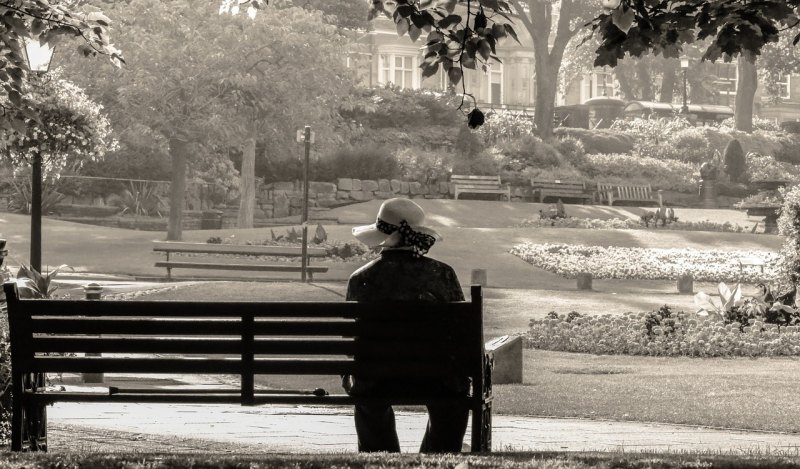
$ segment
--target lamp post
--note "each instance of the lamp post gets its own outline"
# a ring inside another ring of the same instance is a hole
[[[42,248],[41,244],[42,190],[42,159],[41,154],[37,148],[33,154],[31,182],[31,206],[30,210],[31,220],[30,247],[30,266],[38,272],[41,272],[41,258]],[[21,50],[30,71],[39,77],[48,72],[55,48],[48,43],[41,43],[39,38],[23,38],[24,46]]]
[[[686,57],[682,57],[680,63],[683,75],[683,104],[681,110],[681,114],[688,114],[689,112],[688,106],[687,85],[687,73],[689,66],[689,59]]]

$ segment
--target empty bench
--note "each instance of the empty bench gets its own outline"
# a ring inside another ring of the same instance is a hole
[[[509,184],[502,184],[499,176],[484,176],[462,175],[451,175],[450,180],[454,188],[454,199],[458,199],[460,194],[466,193],[479,194],[495,194],[504,195],[509,202],[511,199],[511,190]]]
[[[593,195],[587,192],[586,183],[578,181],[568,181],[558,180],[548,181],[531,179],[531,184],[534,194],[538,194],[538,202],[543,203],[546,197],[553,197],[557,199],[576,199],[583,203],[587,203],[592,200]]]
[[[200,243],[163,242],[154,242],[153,251],[166,253],[166,259],[155,263],[155,267],[163,267],[167,269],[167,279],[172,279],[172,269],[202,269],[248,271],[269,272],[302,272],[302,266],[296,263],[274,264],[231,262],[223,261],[232,259],[226,256],[261,256],[302,257],[302,247],[251,245],[235,245]],[[172,253],[207,255],[217,255],[219,260],[215,262],[207,261],[177,261],[169,259]],[[326,249],[309,247],[306,252],[309,260],[314,257],[325,257],[327,253]],[[306,271],[309,279],[313,279],[313,273],[326,273],[329,267],[306,265]]]
[[[657,206],[663,206],[663,199],[660,191],[654,196],[650,185],[622,185],[597,183],[597,201],[612,206],[616,202],[631,202],[639,204],[653,204]]]
[[[482,319],[482,291],[480,285],[471,288],[471,301],[447,303],[423,302],[393,302],[369,303],[339,302],[234,302],[67,300],[20,300],[15,282],[4,283],[10,328],[12,398],[11,451],[47,451],[46,405],[57,402],[98,403],[115,402],[265,405],[272,404],[352,406],[357,404],[424,405],[460,401],[472,412],[471,451],[484,452],[491,450],[491,359],[484,350]],[[260,375],[347,375],[370,378],[390,377],[401,382],[419,382],[433,378],[453,379],[470,383],[468,395],[450,395],[401,392],[367,396],[328,393],[323,390],[269,390],[257,384]],[[239,386],[197,390],[184,387],[150,389],[113,387],[105,391],[57,391],[43,388],[42,373],[92,373],[225,375],[239,377]],[[102,356],[83,356],[102,352]]]

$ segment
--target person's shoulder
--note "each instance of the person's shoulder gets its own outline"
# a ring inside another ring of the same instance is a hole
[[[375,265],[380,259],[379,257],[378,259],[374,259],[366,264],[360,267],[351,274],[350,279],[358,278],[366,273],[375,266]]]
[[[453,268],[448,264],[442,261],[432,258],[426,256],[422,258],[431,265],[430,266],[439,270],[444,271],[453,271]]]

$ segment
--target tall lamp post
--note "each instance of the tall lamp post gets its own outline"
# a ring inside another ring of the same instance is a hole
[[[30,213],[31,217],[30,250],[30,266],[38,272],[41,272],[41,261],[42,245],[41,241],[42,211],[42,158],[38,148],[33,154],[31,182],[31,204]],[[30,71],[39,77],[48,72],[55,48],[48,43],[42,43],[36,38],[23,38],[24,44],[22,51]]]
[[[682,57],[680,63],[683,75],[683,104],[681,108],[681,114],[688,114],[689,112],[688,106],[687,85],[687,73],[689,66],[689,61],[688,57]]]

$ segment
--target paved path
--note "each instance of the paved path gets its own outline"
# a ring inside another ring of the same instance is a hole
[[[228,405],[107,404],[97,405],[58,403],[48,409],[48,419],[53,430],[50,443],[53,450],[70,447],[71,441],[88,432],[98,445],[97,436],[114,435],[105,439],[111,450],[127,449],[130,442],[167,437],[177,438],[177,447],[200,449],[206,447],[214,451],[225,451],[227,445],[240,451],[257,452],[349,452],[357,450],[351,409],[346,408],[291,406],[267,406],[251,408]],[[493,450],[579,451],[586,450],[664,451],[719,451],[727,453],[775,450],[796,452],[800,446],[800,435],[790,434],[744,432],[672,425],[494,415]],[[416,452],[426,424],[426,414],[419,412],[397,411],[398,434],[404,452]],[[190,445],[191,440],[207,441],[207,446]],[[170,449],[175,440],[169,439]]]

